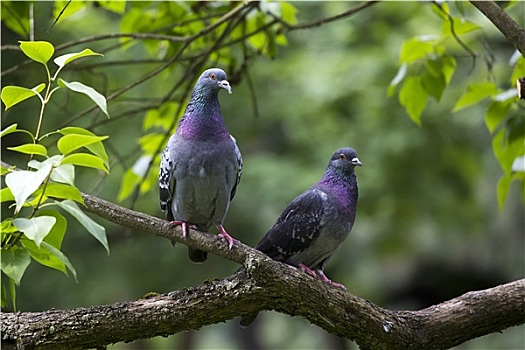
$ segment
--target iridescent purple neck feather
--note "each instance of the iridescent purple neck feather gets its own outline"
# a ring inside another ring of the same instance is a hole
[[[187,139],[217,141],[228,139],[230,136],[221,113],[218,97],[218,91],[206,87],[196,86],[190,100],[186,108],[185,112],[178,125],[177,132]]]
[[[322,178],[315,186],[327,193],[331,194],[341,205],[345,210],[354,214],[355,214],[357,204],[358,190],[356,176],[353,169],[350,171],[346,170],[346,171],[339,169],[330,165],[327,169]]]

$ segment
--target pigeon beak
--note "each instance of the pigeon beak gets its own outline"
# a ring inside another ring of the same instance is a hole
[[[354,164],[356,166],[362,166],[362,164],[358,158],[356,157],[351,160],[352,164]]]
[[[228,81],[226,80],[221,80],[223,81],[219,81],[218,84],[219,87],[224,89],[228,91],[229,94],[232,94],[232,90],[230,85]]]

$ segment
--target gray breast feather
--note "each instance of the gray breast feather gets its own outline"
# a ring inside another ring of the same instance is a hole
[[[211,145],[204,141],[187,140],[175,133],[170,139],[162,157],[159,178],[159,186],[161,205],[164,211],[171,209],[173,216],[173,220],[185,221],[200,226],[203,230],[212,225],[222,225],[231,200],[233,196],[240,177],[242,162],[238,148],[234,141]]]

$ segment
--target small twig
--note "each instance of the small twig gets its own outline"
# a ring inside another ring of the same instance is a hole
[[[10,6],[6,5],[2,2],[1,5],[1,7],[3,11],[7,11],[9,15],[10,16],[15,19],[21,30],[22,29],[24,32],[24,36],[28,37],[28,39],[30,35],[26,30],[26,29],[19,16],[17,16],[17,14],[12,12]]]
[[[29,39],[30,41],[34,41],[35,38],[34,33],[34,3],[32,0],[29,4]]]
[[[283,24],[288,31],[307,29],[319,26],[341,19],[348,17],[357,13],[364,9],[379,3],[379,1],[367,1],[357,6],[353,7],[348,10],[336,15],[318,20],[292,25],[274,16],[274,18],[278,19],[281,24]],[[274,15],[270,13],[270,15]]]
[[[523,28],[517,23],[501,8],[493,1],[476,1],[470,0],[470,3],[486,16],[511,43],[525,58],[525,29]]]
[[[51,33],[50,32],[58,21],[64,12],[71,2],[73,0],[69,0],[67,4],[66,4],[58,15],[57,17],[51,26],[47,31],[47,34]]]
[[[474,70],[477,56],[475,52],[466,44],[461,40],[455,31],[454,18],[448,12],[443,9],[442,5],[438,3],[435,1],[433,1],[433,5],[437,7],[447,18],[450,23],[450,30],[452,35],[456,41],[469,55],[472,59],[472,63],[471,68],[469,71],[469,75]]]

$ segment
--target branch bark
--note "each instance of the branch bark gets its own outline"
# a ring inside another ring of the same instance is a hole
[[[474,6],[488,18],[498,29],[514,46],[525,58],[525,29],[519,25],[501,8],[493,1],[476,1],[470,0],[471,4]]]
[[[138,300],[71,310],[52,310],[41,312],[2,313],[2,349],[78,349],[103,346],[112,343],[173,334],[182,331],[199,328],[263,310],[273,310],[293,316],[300,316],[336,335],[354,340],[363,348],[382,349],[427,349],[448,348],[482,335],[525,323],[525,279],[482,291],[470,292],[449,301],[418,311],[390,311],[340,289],[332,287],[290,266],[271,260],[263,254],[241,243],[235,245],[230,252],[226,243],[211,234],[190,230],[188,237],[184,238],[180,227],[173,227],[167,221],[127,209],[93,196],[83,194],[86,210],[115,223],[199,248],[244,265],[244,269],[227,278],[217,280],[198,286]]]

